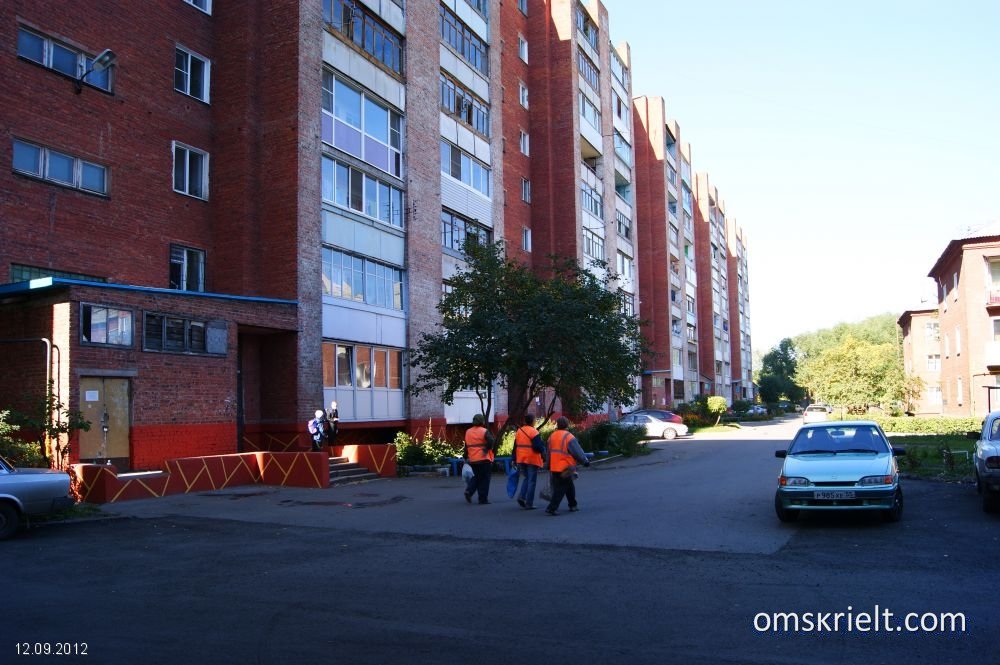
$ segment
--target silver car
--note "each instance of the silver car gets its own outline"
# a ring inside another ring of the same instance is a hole
[[[903,493],[899,483],[898,467],[895,458],[906,453],[890,445],[880,427],[873,421],[831,421],[804,425],[795,436],[787,450],[776,450],[776,457],[784,459],[775,496],[775,512],[782,522],[794,521],[801,511],[840,510],[880,510],[888,521],[899,521],[903,510]]]
[[[636,412],[622,417],[616,424],[623,426],[636,427],[642,427],[648,437],[667,439],[674,439],[679,436],[685,436],[689,433],[687,426],[681,422],[662,419],[649,413]]]
[[[968,433],[969,438],[976,439],[975,462],[976,487],[981,496],[983,510],[990,513],[1000,511],[1000,411],[993,411],[987,415],[981,431]]]
[[[0,540],[8,537],[15,533],[28,518],[53,512],[72,506],[75,501],[70,495],[70,477],[66,472],[47,469],[25,468],[16,468],[5,459],[0,456]]]

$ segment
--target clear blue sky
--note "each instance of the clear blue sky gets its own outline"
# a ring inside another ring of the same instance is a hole
[[[755,352],[765,352],[782,338],[885,312],[932,306],[933,288],[926,275],[949,240],[1000,220],[1000,2],[992,0],[838,0],[606,0],[613,43],[629,42],[632,50],[633,94],[665,97],[668,115],[680,123],[682,139],[692,144],[693,170],[708,172],[728,211],[748,234],[752,341]]]

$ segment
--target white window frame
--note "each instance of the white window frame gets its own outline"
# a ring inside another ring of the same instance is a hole
[[[961,331],[960,327],[956,326],[955,331],[955,356],[961,355],[962,350],[961,339]]]
[[[169,262],[171,270],[174,264],[180,265],[180,270],[179,285],[170,287],[177,290],[193,292],[205,292],[205,275],[206,253],[204,250],[176,244],[171,244]],[[196,258],[198,262],[198,282],[193,289],[187,288],[192,257]],[[175,251],[182,252],[182,260],[178,261],[174,260]]]
[[[528,12],[527,11],[527,0],[519,0],[517,1],[519,11],[526,16]]]
[[[529,108],[528,93],[528,88],[524,83],[519,81],[519,100],[521,105],[525,108]]]
[[[522,130],[520,132],[520,149],[521,153],[527,156],[530,155],[530,138],[528,133]]]
[[[204,13],[208,15],[212,15],[212,0],[184,0],[182,1],[198,9]]]
[[[528,63],[528,43],[526,39],[522,36],[518,34],[518,53],[520,58],[523,62]]]
[[[210,103],[211,63],[210,59],[190,49],[179,44],[175,44],[175,69],[174,90],[188,96],[203,102]],[[196,59],[202,62],[202,89],[204,92],[204,97],[199,97],[191,93],[191,59]],[[176,82],[176,73],[178,70],[176,66],[176,52],[181,52],[187,56],[187,70],[182,70],[185,76],[186,84],[186,89],[178,88]]]
[[[93,194],[104,196],[108,195],[110,177],[108,167],[92,162],[58,150],[54,150],[36,143],[14,138],[12,144],[12,171],[43,180],[47,182]],[[14,166],[13,153],[16,144],[21,144],[39,150],[39,155],[36,164],[36,170],[28,170]],[[49,176],[49,168],[52,153],[70,159],[73,163],[71,182]],[[83,186],[83,169],[85,165],[102,170],[104,177],[104,191]]]
[[[956,404],[960,406],[963,404],[963,392],[964,394],[963,377],[956,377]]]
[[[41,61],[35,59],[26,55],[22,55],[18,49],[18,57],[38,64],[46,68],[65,76],[70,76],[79,80],[81,76],[87,74],[94,58],[78,48],[52,38],[38,31],[19,25],[17,33],[24,32],[34,36],[43,41],[43,53]],[[70,74],[59,69],[53,65],[54,46],[56,46],[75,55],[75,72]],[[106,73],[107,87],[97,84],[89,75],[80,82],[94,88],[108,92],[113,92],[113,67],[108,67],[100,72],[93,72],[94,77]]]
[[[531,203],[531,183],[529,179],[521,177],[521,194],[522,200],[526,203]]]
[[[531,228],[526,227],[522,227],[522,250],[526,252],[532,252],[532,232]]]
[[[172,141],[172,160],[171,179],[173,191],[194,198],[207,201],[209,198],[209,169],[210,157],[209,153],[189,145],[176,141]],[[185,189],[177,189],[175,176],[176,172],[176,162],[179,150],[184,151],[187,156],[191,153],[197,154],[202,156],[204,161],[202,171],[202,186],[203,196],[196,194],[190,192],[190,179],[189,166],[190,162],[188,157],[188,164],[185,165]]]

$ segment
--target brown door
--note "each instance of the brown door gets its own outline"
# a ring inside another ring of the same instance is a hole
[[[80,461],[95,461],[102,463],[109,461],[121,469],[130,468],[129,455],[130,451],[129,440],[130,419],[129,402],[129,380],[120,378],[90,377],[82,377],[80,381],[80,409],[84,418],[90,422],[90,431],[80,431]]]

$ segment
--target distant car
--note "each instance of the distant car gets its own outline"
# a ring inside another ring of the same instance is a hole
[[[636,412],[624,416],[616,423],[621,426],[644,427],[647,436],[656,438],[671,439],[688,434],[688,427],[681,422],[668,421],[657,417],[646,412]]]
[[[66,472],[47,469],[25,468],[16,468],[5,459],[0,456],[0,540],[13,535],[30,517],[42,515],[70,507],[75,503],[70,494],[70,477]]]
[[[806,424],[827,421],[829,414],[826,407],[822,405],[814,404],[805,408],[803,415],[803,423]]]
[[[795,404],[793,408],[796,413],[801,413],[803,412],[803,408],[800,404]]]
[[[683,423],[682,417],[671,411],[660,409],[638,409],[626,415],[649,415],[666,422]]]
[[[981,432],[968,432],[968,438],[976,440],[974,464],[977,490],[981,496],[983,510],[990,513],[1000,511],[1000,411],[993,411],[986,416]]]
[[[767,415],[768,411],[767,407],[758,404],[756,405],[752,405],[745,413],[750,416]]]
[[[903,515],[903,493],[899,483],[898,467],[895,458],[906,453],[890,445],[880,427],[874,421],[832,421],[803,425],[787,449],[775,451],[775,456],[784,459],[774,500],[777,517],[783,522],[794,521],[801,511],[842,510],[880,510],[888,521],[898,521]]]

